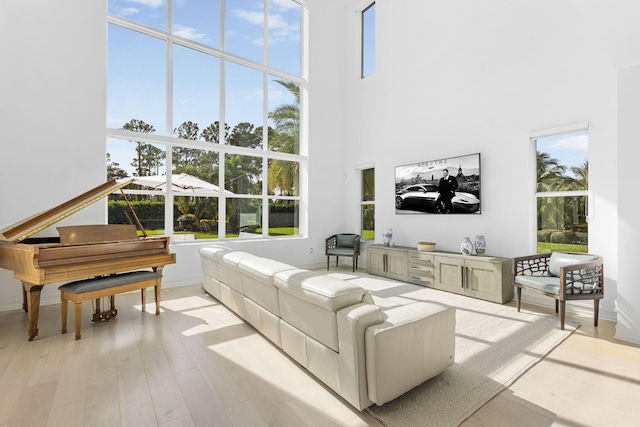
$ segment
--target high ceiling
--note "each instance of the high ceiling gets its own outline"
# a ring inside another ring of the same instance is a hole
[[[592,30],[595,40],[607,54],[616,68],[620,70],[631,66],[640,65],[640,0],[569,0],[587,26]]]

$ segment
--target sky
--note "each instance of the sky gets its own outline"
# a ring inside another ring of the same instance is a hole
[[[559,163],[567,167],[566,173],[568,176],[575,177],[571,171],[571,166],[582,167],[588,159],[588,130],[542,138],[537,139],[537,143],[536,147],[537,151],[545,152],[549,154],[551,158],[559,160]]]
[[[108,86],[107,127],[120,128],[134,117],[154,126],[156,134],[164,134],[188,120],[198,123],[200,130],[220,119],[220,58],[182,46],[172,45],[173,123],[166,124],[167,74],[166,57],[167,43],[162,40],[108,24]],[[264,3],[260,0],[228,0],[225,10],[225,51],[260,64],[264,64]],[[301,5],[291,0],[267,0],[269,11],[268,49],[270,66],[296,76],[300,76],[300,27]],[[262,126],[264,85],[262,72],[239,64],[225,61],[225,122],[232,127],[239,122],[247,121]],[[221,50],[220,22],[220,0],[174,0],[172,4],[173,17],[171,26],[174,34],[215,49]],[[167,31],[167,0],[108,0],[108,13],[163,31]],[[267,88],[269,112],[279,105],[293,102],[292,94],[274,81],[279,77],[269,74]],[[107,149],[112,160],[128,171],[132,158],[133,143],[109,141]]]

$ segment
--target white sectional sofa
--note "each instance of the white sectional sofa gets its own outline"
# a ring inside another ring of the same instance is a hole
[[[358,285],[317,272],[301,269],[270,259],[216,245],[201,249],[203,289],[236,313],[301,365],[359,410],[374,404],[383,405],[446,369],[454,363],[455,308],[434,303],[416,302],[403,306],[384,309],[375,305],[369,293]]]

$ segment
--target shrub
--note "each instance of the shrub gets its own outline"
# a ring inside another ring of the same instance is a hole
[[[183,229],[184,230],[189,230],[194,231],[195,229],[195,215],[193,214],[185,214],[187,215],[182,215],[178,218],[178,222]]]
[[[550,240],[552,233],[556,232],[556,230],[550,229],[544,229],[542,230],[538,230],[537,233],[537,241],[540,242],[550,242]]]
[[[574,243],[578,240],[575,232],[571,231],[558,231],[552,233],[550,239],[550,243]]]

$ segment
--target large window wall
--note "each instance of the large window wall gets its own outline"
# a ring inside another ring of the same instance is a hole
[[[148,233],[174,235],[174,240],[292,236],[305,234],[301,227],[300,165],[306,162],[305,138],[301,131],[301,104],[304,100],[305,70],[302,62],[304,6],[295,0],[223,0],[132,2],[125,0],[109,0],[107,17],[108,47],[107,172],[108,179],[137,179],[124,191]],[[130,222],[123,195],[113,195],[109,203],[109,222]]]

